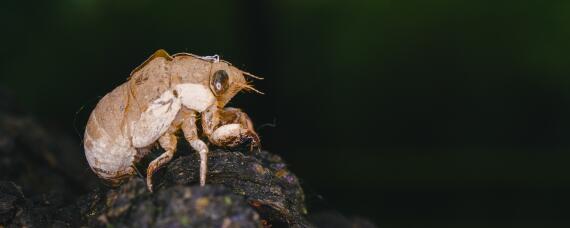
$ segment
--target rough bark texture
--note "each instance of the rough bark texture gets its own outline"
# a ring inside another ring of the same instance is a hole
[[[226,186],[235,194],[240,195],[265,218],[272,223],[295,225],[309,225],[303,217],[306,213],[303,190],[299,184],[297,177],[288,170],[280,157],[265,151],[257,152],[252,155],[235,151],[217,150],[210,152],[208,162],[209,171],[207,179],[209,184],[217,184]],[[197,184],[199,176],[198,170],[199,164],[198,155],[194,154],[182,157],[169,164],[166,171],[165,186],[176,184]]]
[[[199,160],[197,153],[191,152],[187,145],[181,145],[176,157],[170,164],[155,175],[155,192],[151,193],[146,190],[144,179],[136,176],[117,188],[111,188],[104,185],[91,173],[79,145],[58,132],[44,128],[33,119],[17,109],[12,101],[0,92],[0,187],[0,227],[207,227],[334,227],[375,227],[364,219],[349,219],[337,213],[323,213],[308,215],[304,201],[304,194],[297,178],[286,166],[280,157],[266,151],[252,152],[240,149],[233,150],[215,149],[209,153],[207,187],[198,187]],[[143,161],[139,168],[144,168],[148,161]]]
[[[259,215],[245,203],[242,197],[232,194],[222,186],[174,186],[153,194],[147,191],[144,182],[139,178],[133,178],[128,182],[116,189],[89,195],[70,208],[82,209],[82,213],[78,213],[80,224],[85,222],[92,227],[183,227],[187,226],[198,227],[261,227]]]

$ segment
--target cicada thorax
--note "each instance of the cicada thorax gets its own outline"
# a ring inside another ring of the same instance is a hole
[[[171,61],[170,68],[170,72],[173,77],[174,84],[198,84],[208,86],[209,78],[212,70],[212,63],[195,57],[191,55],[176,55]]]
[[[138,71],[134,73],[128,83],[130,88],[129,92],[132,99],[132,106],[138,106],[138,113],[134,113],[129,116],[131,123],[129,129],[133,146],[137,148],[143,148],[157,141],[160,136],[166,132],[175,118],[181,107],[181,103],[177,93],[173,87],[172,77],[169,71],[169,63],[167,59],[163,58],[154,58]]]
[[[142,68],[132,74],[128,81],[126,82],[129,86],[130,91],[129,91],[134,99],[135,105],[139,106],[144,111],[150,104],[161,96],[165,92],[171,89],[172,80],[169,72],[170,64],[165,58],[156,58],[146,63]]]

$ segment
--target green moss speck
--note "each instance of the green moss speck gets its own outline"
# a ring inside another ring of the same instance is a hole
[[[183,216],[179,218],[179,221],[181,225],[185,226],[190,224],[190,220],[187,216]]]
[[[225,204],[230,205],[231,205],[232,201],[232,200],[229,196],[225,196],[224,199]]]

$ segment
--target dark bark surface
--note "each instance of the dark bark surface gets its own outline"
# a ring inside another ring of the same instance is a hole
[[[0,93],[0,101],[4,101],[0,108],[0,227],[77,227],[82,226],[99,227],[333,227],[375,227],[363,219],[349,219],[337,213],[322,213],[309,215],[306,208],[303,190],[296,176],[288,169],[281,157],[266,151],[256,151],[215,149],[209,152],[207,186],[201,188],[198,184],[199,159],[197,154],[190,151],[187,146],[182,145],[175,158],[155,175],[154,181],[155,185],[154,193],[148,192],[143,177],[135,176],[119,187],[113,188],[104,185],[91,173],[79,145],[58,132],[44,128],[31,117],[18,110],[10,100]],[[144,161],[139,165],[142,171],[148,161]]]
[[[306,211],[304,203],[304,194],[296,176],[289,171],[279,156],[271,154],[265,151],[257,152],[247,156],[246,153],[220,150],[215,150],[209,154],[208,164],[209,170],[207,179],[209,184],[226,186],[235,194],[240,195],[265,218],[274,223],[307,225],[304,217]],[[168,165],[165,180],[167,186],[179,184],[190,185],[198,183],[199,156],[195,153],[189,156],[181,157]]]

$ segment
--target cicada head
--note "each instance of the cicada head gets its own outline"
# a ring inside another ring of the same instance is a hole
[[[264,94],[263,93],[255,89],[247,79],[247,77],[258,79],[263,79],[241,70],[224,61],[218,61],[212,63],[212,69],[210,72],[209,82],[209,86],[212,92],[216,97],[218,107],[224,107],[238,92],[242,91],[252,91],[260,94]]]

